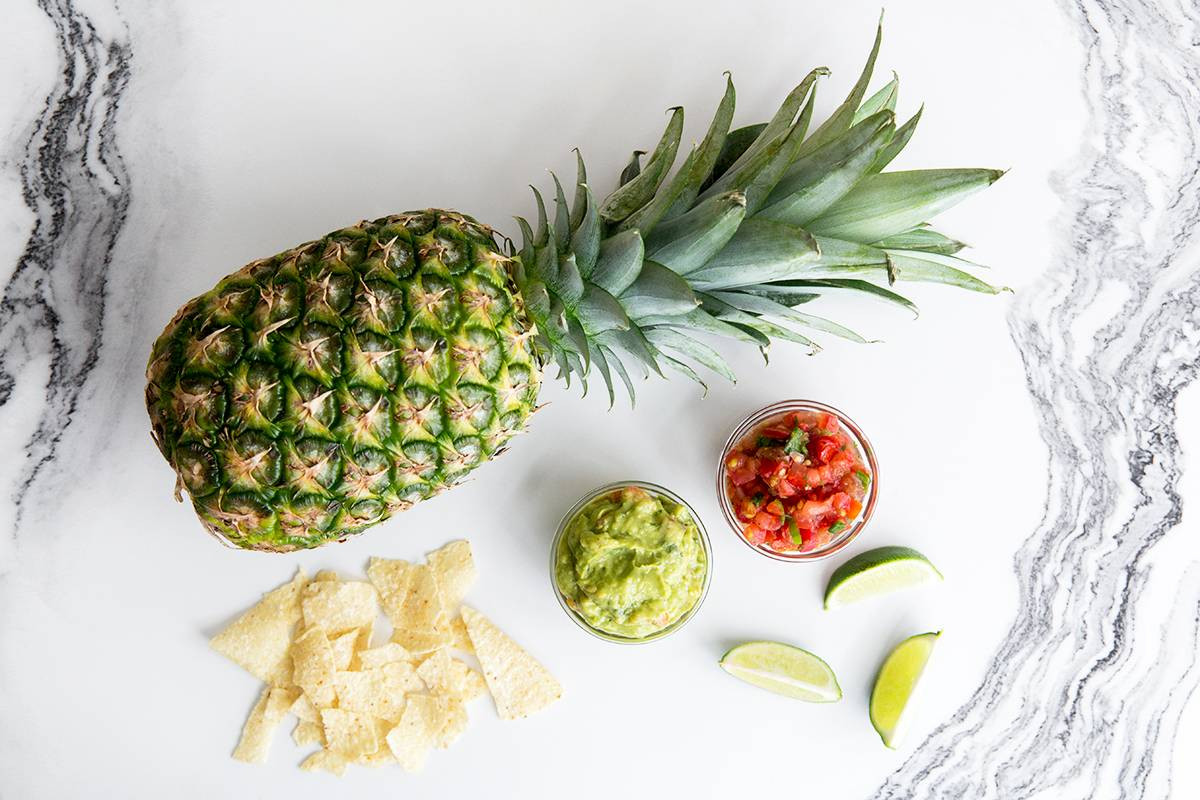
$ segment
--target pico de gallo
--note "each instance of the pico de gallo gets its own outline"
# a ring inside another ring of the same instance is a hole
[[[725,484],[729,503],[748,543],[780,553],[808,552],[826,547],[858,519],[873,478],[855,439],[840,423],[836,415],[819,411],[788,411],[762,422],[725,455]]]

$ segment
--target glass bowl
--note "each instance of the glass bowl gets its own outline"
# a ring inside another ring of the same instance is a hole
[[[602,486],[586,494],[565,514],[559,524],[553,540],[550,556],[550,578],[552,589],[563,610],[578,626],[599,639],[620,644],[641,644],[661,639],[676,632],[695,616],[707,596],[712,577],[712,549],[705,526],[691,505],[669,489],[655,484],[639,481],[621,481]],[[562,539],[569,524],[583,508],[598,497],[627,487],[636,487],[676,503],[687,511],[697,528],[706,562],[705,574],[699,597],[687,612],[668,626],[653,633],[639,638],[626,637],[597,629],[572,608],[557,583],[556,568]]]
[[[869,441],[858,425],[840,410],[819,402],[800,399],[779,401],[754,412],[737,425],[722,448],[718,462],[716,485],[720,506],[726,521],[739,540],[758,553],[777,560],[789,562],[808,562],[827,558],[843,548],[856,538],[871,518],[878,494],[879,471],[875,453]],[[822,547],[808,551],[783,552],[750,542],[743,533],[743,526],[736,517],[726,490],[725,471],[726,457],[735,446],[754,429],[774,416],[797,411],[815,411],[834,415],[858,447],[870,471],[870,482],[860,512],[854,521]]]

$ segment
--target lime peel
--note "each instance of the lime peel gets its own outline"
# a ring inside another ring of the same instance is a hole
[[[756,641],[742,644],[730,649],[721,659],[720,666],[727,672],[745,682],[778,694],[809,702],[835,702],[841,699],[842,691],[832,670],[824,660],[806,650],[779,642]]]
[[[942,575],[924,555],[914,549],[900,546],[884,546],[858,554],[837,568],[831,576],[825,592],[824,607],[828,610],[838,608],[864,599],[931,582],[942,580]]]
[[[933,649],[942,632],[936,631],[910,636],[891,651],[884,661],[875,680],[870,700],[870,717],[872,725],[879,734],[885,746],[894,749],[898,746],[899,738],[898,732],[905,709],[925,669]]]

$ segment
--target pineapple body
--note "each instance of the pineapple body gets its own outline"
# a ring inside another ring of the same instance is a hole
[[[206,528],[227,543],[241,548],[280,551],[314,547],[364,529],[452,485],[499,452],[533,412],[540,374],[522,307],[512,290],[509,263],[490,228],[454,211],[430,210],[396,215],[336,231],[318,240],[249,264],[183,306],[152,347],[146,396],[154,438]]]

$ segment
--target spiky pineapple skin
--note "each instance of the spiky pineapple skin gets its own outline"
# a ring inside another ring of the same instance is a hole
[[[433,209],[366,221],[246,266],[183,306],[155,342],[147,370],[146,400],[155,442],[178,476],[177,489],[186,490],[204,526],[227,544],[246,549],[285,551],[314,547],[356,533],[462,480],[473,469],[501,452],[510,437],[523,429],[535,405],[541,377],[523,307],[512,290],[509,262],[491,229],[460,213]]]

